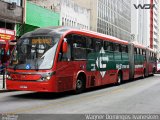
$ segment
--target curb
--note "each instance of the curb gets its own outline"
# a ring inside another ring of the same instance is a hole
[[[0,93],[9,92],[13,92],[10,90],[2,89],[1,91],[0,89]]]

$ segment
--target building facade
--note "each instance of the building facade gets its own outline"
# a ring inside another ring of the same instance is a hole
[[[158,22],[158,43],[159,41],[158,46],[158,54],[157,58],[160,59],[160,22]],[[158,13],[160,13],[160,6],[158,2]],[[158,14],[158,21],[160,21],[160,14]]]
[[[9,59],[11,51],[14,47],[15,44],[14,44],[9,41],[17,39],[16,38],[16,27],[15,27],[17,23],[23,23],[24,21],[25,15],[24,11],[25,1],[19,0],[0,0],[0,72],[2,72],[2,70],[7,64],[7,62]]]
[[[23,24],[17,24],[17,36],[20,36],[27,32],[33,31],[35,29],[41,27],[55,26],[59,26],[60,18],[60,17],[59,13],[56,13],[52,11],[37,5],[29,1],[27,1],[26,4],[26,14],[25,23]]]
[[[131,30],[132,41],[135,42],[136,42],[145,46],[148,47],[150,46],[150,10],[148,9],[144,9],[146,10],[139,8],[134,7],[140,5],[144,6],[142,5],[147,4],[151,3],[150,2],[150,0],[132,0],[131,3]]]
[[[80,0],[74,0],[76,3],[91,10],[91,30],[116,37],[125,40],[130,41],[131,37],[131,7],[130,9],[131,4],[131,0],[84,0],[86,1]]]
[[[158,20],[158,12],[159,14],[158,10],[159,6],[159,1],[157,0],[153,0],[153,4],[156,6],[153,8],[153,48],[157,53],[159,49],[158,43],[159,45],[159,39],[158,41],[159,36],[159,32],[158,23],[159,25]]]
[[[158,0],[132,0],[131,3],[131,24],[131,29],[132,41],[138,42],[138,43],[150,48],[155,49],[153,50],[158,51],[158,43],[159,45],[158,36]],[[149,5],[151,6],[148,6]],[[143,7],[140,7],[141,6]]]
[[[75,1],[69,0],[45,0],[45,3],[44,0],[29,0],[32,2],[43,7],[51,10],[60,14],[60,22],[59,24],[63,26],[69,26],[76,27],[82,29],[90,29],[90,10],[83,7],[81,7],[74,2]]]
[[[23,23],[25,19],[25,1],[19,0],[0,0],[0,28],[2,28],[10,30],[15,30],[15,25],[18,23]]]

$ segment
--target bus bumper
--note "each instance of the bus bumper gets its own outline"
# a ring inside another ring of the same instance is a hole
[[[56,92],[56,90],[53,86],[54,84],[50,82],[29,82],[31,81],[27,82],[22,82],[24,81],[20,82],[21,81],[6,80],[6,84],[7,90],[13,90],[24,91],[28,91],[43,92]]]

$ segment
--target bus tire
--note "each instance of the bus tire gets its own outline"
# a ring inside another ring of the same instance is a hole
[[[146,77],[146,70],[144,68],[143,72],[142,79]]]
[[[156,68],[154,66],[152,74],[153,76],[156,72]]]
[[[117,81],[117,85],[120,85],[122,82],[122,73],[120,71],[118,74]]]
[[[84,91],[85,89],[85,76],[79,75],[81,76],[78,76],[76,83],[76,94],[78,94]]]

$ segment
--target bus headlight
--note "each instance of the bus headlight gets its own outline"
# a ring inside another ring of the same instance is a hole
[[[55,72],[50,73],[42,74],[42,76],[40,80],[37,81],[46,81],[50,80],[53,74],[55,74]]]
[[[41,81],[48,81],[51,77],[52,76],[48,76],[44,77],[41,77]]]

